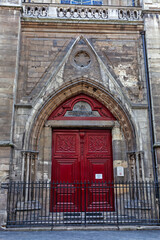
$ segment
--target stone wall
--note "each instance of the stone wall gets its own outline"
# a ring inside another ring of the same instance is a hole
[[[136,165],[136,157],[141,151],[144,152],[143,167],[143,179],[152,179],[152,165],[150,151],[150,147],[146,93],[142,41],[140,33],[143,28],[142,23],[137,23],[133,25],[120,24],[115,25],[113,24],[99,25],[89,23],[83,24],[73,22],[68,24],[51,22],[46,24],[45,20],[41,20],[38,24],[36,20],[28,22],[25,18],[22,22],[21,49],[16,107],[14,141],[17,147],[13,160],[13,169],[17,169],[15,178],[21,179],[22,156],[21,150],[39,150],[39,158],[37,164],[37,171],[36,179],[50,179],[51,153],[51,133],[48,128],[43,126],[37,128],[33,134],[33,139],[38,145],[36,149],[29,149],[31,146],[27,139],[29,139],[30,127],[38,118],[43,121],[47,113],[39,117],[37,116],[49,99],[57,95],[67,84],[71,85],[83,78],[87,88],[92,90],[87,90],[90,95],[97,98],[102,94],[96,88],[87,86],[87,81],[103,87],[105,91],[109,91],[115,99],[121,103],[124,108],[128,111],[134,124],[136,139],[136,145],[134,150],[138,154],[133,156]],[[124,165],[126,176],[129,176],[130,157],[126,152],[124,135],[122,139],[112,139],[115,142],[114,149],[119,151],[114,153],[115,168],[120,165]],[[90,63],[88,67],[75,66],[75,57],[80,51],[88,54]],[[76,86],[61,94],[64,100],[68,97],[72,97],[77,91]],[[53,109],[62,102],[61,97],[56,97],[52,104]],[[126,133],[122,124],[122,135]],[[79,90],[84,88],[78,86]],[[139,174],[137,169],[135,174]]]
[[[13,133],[13,118],[14,112],[13,112],[15,93],[17,75],[18,67],[18,54],[19,42],[20,20],[20,9],[13,7],[4,7],[0,6],[0,67],[0,126],[0,184],[5,181],[9,178],[10,164],[10,160],[12,157],[12,153],[13,141],[12,137]],[[6,207],[6,190],[0,188],[0,197],[1,201],[0,208],[0,223],[3,224]]]

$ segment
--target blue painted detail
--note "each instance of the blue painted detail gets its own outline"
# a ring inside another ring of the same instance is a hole
[[[70,0],[61,0],[61,4],[70,4]]]
[[[83,5],[102,5],[102,1],[96,0],[95,1],[91,0],[61,0],[61,4],[68,4]]]
[[[76,4],[87,5],[91,5],[91,0],[74,0],[70,2],[72,3],[70,4]]]
[[[102,5],[102,1],[93,1],[93,5]]]
[[[135,0],[132,0],[132,6],[135,6]]]
[[[71,1],[71,4],[77,4],[81,5],[81,0],[75,0]]]

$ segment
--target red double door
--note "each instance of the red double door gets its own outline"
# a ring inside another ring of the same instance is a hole
[[[65,212],[68,211],[98,211],[104,211],[108,210],[110,211],[114,209],[114,203],[113,189],[112,185],[104,182],[113,182],[113,171],[112,148],[111,130],[84,130],[53,130],[52,161],[52,182],[55,182],[54,187],[51,193],[51,211]]]

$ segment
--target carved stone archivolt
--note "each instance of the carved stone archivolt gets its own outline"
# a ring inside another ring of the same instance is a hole
[[[37,108],[37,115],[33,121],[30,130],[30,134],[28,134],[28,146],[32,149],[37,150],[41,132],[44,125],[48,118],[51,114],[57,107],[68,99],[81,93],[91,96],[96,99],[105,106],[108,107],[107,108],[119,122],[125,138],[128,150],[129,151],[133,151],[136,147],[136,141],[135,133],[131,117],[125,108],[120,105],[100,84],[93,83],[88,79],[84,79],[82,78],[75,80],[74,84],[69,82],[56,94],[43,105],[40,112],[39,112]]]

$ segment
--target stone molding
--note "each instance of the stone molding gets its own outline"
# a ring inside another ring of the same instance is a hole
[[[39,18],[60,19],[69,19],[96,20],[104,20],[125,21],[142,21],[142,10],[141,8],[133,7],[118,7],[94,6],[81,6],[69,5],[65,6],[63,5],[49,4],[36,4],[26,3],[24,4],[23,5],[23,17]]]
[[[76,127],[81,127],[81,128],[85,127],[89,127],[106,128],[104,129],[109,128],[113,128],[115,126],[115,122],[117,121],[99,121],[91,120],[93,121],[87,120],[77,120],[79,121],[75,120],[50,120],[46,122],[45,126],[50,127],[71,127],[69,128]]]
[[[21,0],[0,0],[0,6],[21,6]]]
[[[13,143],[9,141],[0,141],[0,146],[1,146],[5,147],[3,146],[10,147],[14,147],[14,143]]]

